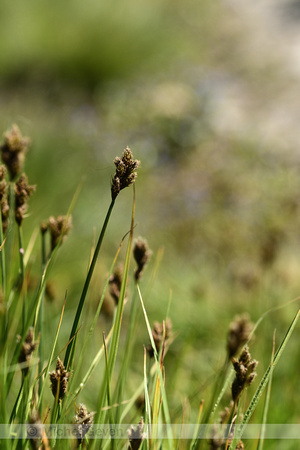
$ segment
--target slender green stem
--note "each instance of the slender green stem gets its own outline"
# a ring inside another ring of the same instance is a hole
[[[5,257],[4,242],[3,238],[2,219],[1,209],[0,211],[0,253],[1,253],[0,257],[1,271],[2,291],[4,302],[4,306],[2,314],[2,321],[1,326],[2,330],[1,337],[3,341],[3,348],[7,339],[8,317],[7,303],[6,296],[6,280]]]
[[[103,341],[105,357],[106,367],[106,373],[107,393],[107,403],[109,408],[110,424],[112,427],[114,423],[114,419],[112,410],[111,391],[110,383],[111,375],[109,371],[108,358],[107,346],[106,344],[105,333],[103,333]],[[113,437],[113,432],[111,428],[111,435],[112,439],[111,444],[111,448],[114,449],[115,447],[115,441]]]
[[[80,355],[76,363],[76,367],[73,375],[71,378],[68,386],[70,391],[72,390],[72,386],[76,377],[77,373],[79,373],[82,364],[83,358],[86,353],[86,349],[87,349],[97,323],[98,318],[100,313],[109,281],[110,277],[112,273],[125,238],[127,233],[122,239],[115,256],[105,283],[103,290],[102,295],[99,301],[98,305],[91,327],[90,327],[88,336],[84,343],[84,344],[81,350]],[[100,358],[100,351],[94,359],[90,366],[87,374],[84,379],[87,381],[87,379],[92,372]],[[110,340],[110,337],[112,333],[113,326],[106,340],[109,344]],[[66,401],[63,405],[66,406]],[[75,394],[74,399],[77,398]]]
[[[136,321],[138,309],[137,310],[138,302],[137,291],[135,290],[132,301],[131,309],[130,314],[130,320],[129,329],[127,335],[124,356],[120,370],[119,375],[118,381],[116,389],[117,394],[116,403],[119,405],[117,409],[116,418],[116,422],[120,424],[121,410],[121,403],[126,382],[128,373],[128,369],[132,354],[134,337],[134,333],[136,330],[137,321]]]
[[[23,245],[22,230],[21,226],[18,226],[18,232],[19,248],[20,268],[20,281],[21,290],[23,293],[23,310],[22,308],[23,314],[22,329],[23,333],[26,331],[25,326],[26,326],[27,314],[26,296],[23,290],[24,288],[25,273],[24,260],[24,250]]]
[[[76,337],[72,339],[75,335],[78,330],[80,318],[82,313],[83,308],[87,293],[93,273],[97,260],[105,233],[109,220],[112,211],[114,206],[115,200],[113,199],[110,204],[99,238],[97,244],[87,276],[84,285],[82,293],[80,298],[72,328],[70,335],[69,342],[66,353],[64,361],[64,365],[66,368],[68,370],[72,364],[72,359],[73,361],[75,351]]]
[[[126,292],[129,268],[130,263],[131,251],[133,236],[134,223],[135,211],[135,189],[134,191],[133,207],[132,209],[131,224],[129,238],[126,253],[123,276],[120,290],[120,294],[115,318],[114,323],[114,327],[112,339],[110,343],[108,363],[108,369],[111,376],[113,375],[114,367],[116,359],[119,342],[120,332],[123,314],[124,302]],[[98,399],[97,412],[94,419],[94,423],[104,423],[106,412],[103,408],[105,404],[106,385],[106,381],[104,377],[100,390]],[[95,439],[91,444],[90,448],[93,450],[96,444]]]
[[[0,210],[0,245],[1,251],[0,249],[1,255],[0,261],[1,267],[1,274],[2,288],[2,292],[5,299],[6,287],[6,275],[5,258],[4,241],[3,236],[2,219],[2,215]]]
[[[12,266],[11,261],[15,260],[14,259],[14,255],[12,253],[14,237],[15,237],[15,192],[14,188],[15,184],[12,180],[9,183],[9,191],[8,195],[9,203],[9,227],[7,233],[7,237],[5,246],[6,248],[6,274],[5,272],[6,280],[6,285],[8,286],[11,280],[12,276]]]
[[[39,373],[42,373],[43,369],[44,356],[43,335],[44,308],[44,298],[45,286],[44,286],[41,299],[40,307],[38,315],[38,332],[40,333],[39,352]],[[42,257],[42,273],[44,272],[46,265],[47,261],[46,250],[46,244],[45,233],[42,233],[41,253]],[[39,406],[39,411],[41,415],[42,409],[42,400],[41,396],[43,384],[41,379],[40,379],[38,388],[39,396],[41,399]]]

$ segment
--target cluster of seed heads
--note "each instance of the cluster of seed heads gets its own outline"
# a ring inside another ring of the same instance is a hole
[[[150,249],[146,240],[140,237],[138,238],[137,238],[134,244],[133,253],[134,258],[137,264],[137,268],[135,271],[135,281],[139,281],[142,275],[144,268],[149,260],[151,256],[152,253]]]
[[[14,180],[15,178],[20,172],[24,163],[25,157],[28,147],[30,143],[30,138],[22,136],[21,132],[17,125],[14,124],[11,129],[7,131],[4,135],[4,144],[1,145],[0,149],[3,163],[5,164],[9,172],[11,180]]]
[[[146,434],[144,432],[144,423],[143,418],[142,416],[137,426],[135,427],[131,425],[130,430],[129,428],[128,433],[129,443],[128,450],[138,450],[142,444],[143,440],[146,438]]]
[[[51,251],[53,251],[57,245],[62,243],[67,235],[70,231],[72,226],[72,216],[60,216],[56,217],[50,216],[47,222],[42,222],[40,228],[43,235],[49,230],[51,242]]]
[[[27,203],[29,198],[35,190],[35,186],[28,185],[28,180],[26,175],[22,174],[18,180],[15,185],[15,219],[19,226],[22,224],[25,215],[27,211]]]
[[[30,328],[26,337],[22,345],[21,351],[20,353],[19,360],[18,360],[22,367],[23,374],[26,375],[28,372],[29,368],[29,364],[32,357],[32,353],[33,353],[37,346],[37,341],[34,341],[34,332],[33,327],[30,327]]]
[[[236,375],[231,387],[233,401],[236,403],[244,389],[252,383],[256,375],[255,369],[256,369],[258,363],[256,360],[252,360],[248,347],[245,347],[240,356],[239,359],[233,358],[232,361],[233,365]]]
[[[248,313],[240,316],[236,316],[230,325],[229,328],[227,340],[227,354],[229,360],[238,353],[239,349],[248,342],[253,328],[253,323],[251,322]]]
[[[162,345],[163,343],[167,343],[170,338],[171,338],[172,334],[172,323],[170,319],[168,318],[165,322],[161,323],[155,321],[153,325],[152,331],[152,335],[157,353],[159,353]],[[154,357],[154,351],[151,345],[150,344],[147,348],[150,357]]]
[[[115,200],[121,190],[133,184],[137,175],[136,171],[140,164],[139,160],[133,160],[133,155],[129,147],[125,147],[127,148],[124,150],[121,158],[117,157],[115,158],[114,163],[116,167],[116,171],[112,180],[111,187],[111,191],[112,199]]]
[[[83,441],[85,436],[93,423],[94,413],[89,413],[85,405],[80,403],[79,408],[79,409],[76,415],[75,414],[76,433],[78,445],[79,446],[81,445]]]
[[[17,125],[13,125],[11,129],[4,134],[4,142],[0,147],[2,160],[10,176],[10,180],[15,180],[22,170],[27,150],[30,143],[30,138],[22,136],[22,135]],[[26,175],[23,173],[16,182],[14,187],[15,199],[14,205],[15,209],[15,219],[20,227],[27,211],[27,203],[29,198],[35,190],[35,186],[29,185]],[[10,200],[7,192],[8,184],[5,178],[6,176],[6,171],[3,165],[0,168],[0,201],[2,221],[2,228],[4,233],[6,232],[9,224],[9,218]]]
[[[0,169],[0,206],[1,210],[2,228],[4,234],[5,234],[8,228],[9,222],[9,213],[10,207],[9,209],[8,194],[8,184],[6,180],[6,175],[7,171],[5,166],[1,164]]]
[[[113,273],[111,275],[109,279],[109,291],[116,305],[118,304],[120,296],[120,292],[122,283],[123,275],[123,267],[122,265],[118,265],[115,269]]]
[[[67,391],[68,381],[70,374],[71,373],[67,372],[63,363],[58,356],[57,360],[56,369],[53,371],[49,373],[50,380],[51,382],[51,389],[54,397],[57,398],[59,402],[61,402],[65,395]]]

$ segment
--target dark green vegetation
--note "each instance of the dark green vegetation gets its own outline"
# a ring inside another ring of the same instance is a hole
[[[38,2],[2,1],[0,9],[0,71],[1,101],[0,130],[4,132],[15,122],[32,141],[25,167],[29,182],[38,186],[30,201],[29,213],[22,226],[24,246],[27,250],[34,229],[38,232],[41,220],[67,213],[77,187],[83,185],[72,212],[72,231],[56,255],[48,275],[55,293],[53,301],[45,300],[43,332],[45,364],[50,355],[65,297],[66,305],[54,357],[67,345],[89,262],[110,202],[110,182],[114,172],[113,161],[128,144],[141,164],[136,185],[136,208],[134,236],[145,236],[153,252],[140,284],[149,323],[165,320],[171,296],[169,313],[175,337],[164,359],[167,398],[172,422],[196,423],[201,399],[208,408],[215,374],[219,373],[226,356],[226,341],[229,325],[237,314],[248,313],[254,323],[268,310],[274,308],[260,324],[250,345],[251,356],[259,361],[256,378],[242,399],[245,411],[271,359],[274,329],[278,348],[299,307],[299,301],[283,306],[299,295],[300,248],[299,157],[288,141],[264,132],[264,104],[272,105],[272,94],[283,89],[279,60],[272,55],[247,53],[242,26],[231,12],[212,6],[211,2],[181,1],[139,2],[131,0],[126,7],[118,0],[112,8],[90,2],[68,1],[47,5]],[[87,297],[81,328],[78,333],[75,366],[85,342],[114,257],[123,236],[131,229],[132,190],[126,189],[115,204]],[[267,423],[299,423],[299,331],[297,327],[273,375]],[[123,391],[123,400],[131,399],[138,385],[143,382],[143,346],[150,342],[139,303],[140,315],[134,341],[134,351]],[[113,398],[130,325],[132,299],[136,295],[132,263],[129,270],[128,302],[125,307],[111,388]],[[79,380],[84,376],[103,342],[102,330],[108,335],[113,318],[102,311],[77,376]],[[95,411],[106,365],[104,355],[75,404],[85,403],[89,411]],[[28,298],[32,299],[38,286],[41,269],[41,246],[39,233],[27,267],[33,285],[28,287]],[[18,370],[12,381],[11,393],[7,400],[9,417],[21,384],[21,374]],[[266,440],[263,448],[297,448],[298,442],[288,441],[278,443]],[[138,423],[142,413],[134,405],[122,423]],[[12,247],[11,278],[19,271],[19,252]],[[54,406],[48,378],[44,393],[44,409]],[[261,423],[264,396],[254,414],[253,421]],[[224,409],[230,401],[230,385],[219,408]],[[11,329],[10,342],[23,331],[16,325]],[[121,250],[118,262],[125,262],[127,240]],[[248,448],[257,448],[257,441],[247,441]],[[68,417],[69,423],[75,414],[73,404]],[[111,308],[115,305],[107,292]],[[48,370],[55,370],[55,361]]]

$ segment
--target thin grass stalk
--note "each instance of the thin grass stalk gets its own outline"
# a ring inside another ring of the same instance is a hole
[[[274,357],[273,362],[269,366],[262,378],[260,383],[245,413],[241,425],[237,426],[236,435],[232,442],[230,446],[230,450],[234,450],[238,442],[242,437],[244,430],[252,415],[263,392],[286,346],[293,332],[300,315],[300,309],[299,309],[292,322]]]
[[[7,327],[9,325],[11,334],[12,335],[20,334],[20,328],[22,328],[22,322],[18,326],[17,323],[14,331],[13,326],[14,318],[19,318],[18,304],[16,300],[16,293],[20,291],[20,273],[17,279],[14,283],[10,290],[6,304],[7,320]],[[37,234],[35,230],[32,235],[28,245],[26,251],[23,256],[24,272],[26,271],[26,267],[30,258],[34,245]],[[9,322],[9,315],[13,319]],[[27,331],[25,329],[25,334]],[[27,300],[28,303],[28,297]],[[22,310],[22,305],[21,308]]]
[[[65,357],[64,361],[64,365],[67,371],[72,365],[74,355],[76,338],[71,341],[71,340],[78,330],[79,323],[87,293],[93,273],[99,254],[100,250],[110,217],[114,206],[115,201],[114,198],[111,202],[102,228],[100,234],[94,254],[89,269],[84,285],[82,293],[79,302],[76,313],[69,339],[70,342],[67,348]]]
[[[148,430],[151,436],[152,427],[151,412],[151,408],[148,390],[147,373],[146,363],[147,359],[147,355],[145,345],[144,348],[144,385],[145,405],[145,422],[148,426]],[[146,440],[147,450],[149,450],[149,437],[148,435]]]
[[[229,449],[229,447],[231,443],[231,441],[235,439],[237,423],[241,413],[241,401],[241,397],[234,403],[228,423],[229,425],[227,429],[227,434],[225,446],[225,449]],[[230,435],[233,429],[233,436],[230,436]]]
[[[105,337],[105,333],[103,333],[103,344],[104,348],[105,360],[106,368],[105,375],[107,386],[107,402],[109,413],[110,422],[111,442],[111,448],[115,450],[115,441],[114,437],[113,432],[114,419],[112,410],[111,391],[110,385],[111,375],[109,371],[108,356],[106,341]]]
[[[110,372],[112,375],[114,367],[118,348],[121,326],[124,306],[124,302],[126,294],[128,276],[131,256],[131,249],[132,245],[134,224],[135,210],[135,189],[133,189],[133,204],[130,230],[128,243],[125,260],[123,277],[120,290],[120,295],[117,310],[115,324],[114,332],[112,337],[110,353],[109,354],[109,366]]]
[[[154,395],[152,405],[152,426],[151,441],[154,448],[157,448],[157,442],[156,444],[159,420],[161,401],[161,396],[160,392],[161,392],[159,380],[159,376],[157,374],[156,376],[156,380],[154,388]]]
[[[125,388],[129,366],[132,355],[134,339],[133,339],[136,328],[137,308],[137,296],[135,291],[133,295],[131,309],[130,314],[130,318],[129,329],[127,334],[124,355],[121,366],[119,371],[119,375],[116,388],[117,395],[116,402],[118,405],[116,415],[116,422],[120,424],[121,412],[121,403],[123,396]]]
[[[15,403],[10,417],[9,423],[12,424],[16,417],[18,417],[18,412],[20,408],[19,423],[24,424],[26,423],[29,413],[30,407],[30,403],[32,399],[32,395],[33,391],[34,383],[31,382],[30,367],[28,367],[28,372],[26,373],[22,372],[22,380],[20,389]]]
[[[27,304],[26,299],[25,288],[24,284],[25,278],[24,256],[23,240],[22,233],[22,227],[18,225],[18,239],[19,251],[20,273],[20,277],[19,282],[21,287],[21,291],[23,295],[23,299],[22,316],[23,317],[22,324],[22,334],[25,333],[25,328],[27,317]]]
[[[53,343],[52,347],[48,361],[46,368],[39,373],[39,377],[38,378],[42,378],[43,373],[44,374],[48,374],[50,366],[53,361],[57,359],[58,358],[54,358],[54,354],[62,322],[65,307],[66,303],[66,295],[65,298],[61,313]],[[41,379],[39,381],[39,388],[41,385],[41,388],[39,392],[39,398],[37,407],[39,411],[42,411],[42,404],[43,394],[45,387],[47,383],[47,379],[46,375],[43,382],[43,384]]]
[[[0,409],[1,407],[0,416],[0,420],[3,424],[7,423],[7,411],[6,402],[7,396],[6,389],[7,367],[7,353],[5,348],[1,357],[0,362],[2,363],[1,366],[2,370],[1,371],[1,376],[0,395],[1,399],[0,400]]]
[[[203,398],[200,402],[197,419],[196,424],[196,426],[195,431],[193,436],[193,440],[190,446],[190,449],[192,449],[197,439],[199,430],[199,426],[202,420],[203,408],[204,402]]]
[[[154,442],[154,448],[160,448],[160,446],[157,442],[157,435],[158,427],[160,423],[160,416],[162,400],[161,390],[160,383],[160,376],[156,372],[155,382],[153,387],[152,400],[152,433],[151,437]],[[165,386],[165,379],[163,371],[164,370],[163,363],[164,352],[165,342],[165,322],[163,322],[163,335],[162,344],[160,348],[159,352],[157,356],[157,360],[159,361],[160,370],[163,375],[163,382]]]
[[[135,210],[135,190],[133,185],[133,204],[129,237],[126,253],[123,276],[120,291],[119,301],[118,303],[116,315],[114,323],[114,330],[110,347],[108,363],[109,371],[112,377],[114,368],[117,352],[119,341],[122,318],[124,305],[124,301],[126,293],[127,282],[130,262],[131,254],[131,249],[132,245],[134,224]],[[103,423],[105,416],[105,411],[102,409],[105,405],[105,380],[103,380],[102,386],[100,390],[98,404],[97,409],[97,413],[95,416],[95,423]],[[91,445],[91,449],[93,449],[95,445],[95,439]]]
[[[44,305],[45,289],[45,285],[41,297],[41,303],[39,312],[38,317],[38,331],[40,334],[40,339],[38,353],[39,351],[39,373],[42,373],[43,369],[44,357],[43,332],[44,312]],[[45,269],[47,261],[46,250],[46,237],[45,233],[42,233],[42,243],[41,247],[42,265],[42,274]],[[40,379],[38,387],[39,397],[40,401],[39,409],[40,415],[42,411],[42,384]]]
[[[170,426],[171,422],[165,390],[163,377],[159,361],[158,360],[158,355],[156,350],[156,346],[152,335],[150,323],[147,315],[142,297],[138,284],[137,288],[144,315],[148,332],[149,337],[151,342],[151,345],[153,349],[156,367],[156,371],[159,377],[163,408],[165,418],[167,427],[168,443],[170,449],[174,448],[173,447],[173,439],[172,430]]]
[[[60,378],[58,381],[57,387],[57,391],[52,410],[51,419],[51,424],[57,424],[58,420],[58,419],[61,415],[59,399],[60,383]],[[56,442],[56,436],[54,435],[51,440],[51,448],[55,448]]]
[[[273,373],[273,369],[271,369],[270,377],[268,383],[265,401],[262,420],[262,424],[260,436],[257,447],[257,450],[262,450],[263,448],[266,429],[267,416],[269,408],[271,392]],[[275,348],[275,332],[277,331],[274,331],[273,338],[273,342],[271,358],[270,364],[272,368],[272,365],[274,360]]]
[[[27,374],[23,375],[22,373],[22,383],[24,387],[23,388],[21,401],[21,405],[20,423],[24,424],[26,423],[27,415],[27,409],[28,401],[30,394],[30,369]]]
[[[6,296],[6,279],[5,256],[5,252],[4,247],[5,241],[3,238],[2,219],[1,210],[0,213],[0,249],[1,257],[0,255],[1,273],[2,286],[3,302],[3,313],[1,319],[1,339],[2,343],[1,347],[2,351],[1,359],[0,360],[2,363],[1,367],[3,368],[1,385],[0,390],[1,401],[0,406],[1,410],[0,419],[3,424],[7,423],[6,402],[7,393],[6,392],[6,378],[7,356],[7,342],[8,320],[8,314]],[[8,448],[8,440],[4,439],[4,443],[0,441],[0,445],[4,448]]]
[[[9,191],[8,195],[9,203],[9,226],[7,232],[6,255],[6,261],[9,264],[6,264],[6,285],[8,286],[11,279],[11,265],[9,262],[12,261],[12,250],[14,238],[15,224],[15,219],[14,215],[15,207],[15,191],[14,189],[15,183],[11,181],[9,183]]]
[[[2,215],[0,210],[0,248],[1,256],[0,260],[1,268],[1,274],[2,290],[3,296],[5,299],[6,291],[6,273],[5,256],[4,245],[5,241],[3,236],[2,219]]]
[[[17,414],[20,404],[20,402],[22,398],[22,392],[24,387],[23,382],[22,382],[16,399],[11,413],[10,416],[9,423],[13,423]]]
[[[127,233],[122,239],[118,248],[105,283],[100,300],[98,304],[96,312],[91,326],[89,330],[88,336],[85,340],[82,349],[80,353],[79,359],[76,365],[76,368],[72,377],[69,383],[69,390],[72,391],[72,386],[76,379],[76,372],[80,370],[86,350],[94,331],[99,316],[109,282],[110,277],[112,273]],[[101,349],[96,356],[93,361],[89,366],[89,370],[83,380],[85,384],[95,368],[99,362],[101,358],[102,354]],[[109,344],[112,333],[114,326],[113,325],[106,340]],[[78,394],[78,393],[74,397],[73,401]],[[83,382],[82,380],[81,386]]]
[[[89,366],[88,370],[82,380],[78,388],[76,389],[72,398],[66,407],[63,411],[67,411],[73,403],[80,393],[85,386],[91,375],[95,369],[104,353],[104,347],[103,345],[100,349],[92,362]],[[110,331],[106,339],[107,344],[110,340],[113,332],[114,326],[113,326]],[[71,392],[72,386],[73,385],[69,385],[69,389]]]

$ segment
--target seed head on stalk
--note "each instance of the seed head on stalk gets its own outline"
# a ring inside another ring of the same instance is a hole
[[[11,129],[7,131],[4,135],[4,144],[2,144],[0,148],[3,162],[6,166],[9,172],[11,180],[12,180],[19,174],[22,169],[28,147],[30,143],[30,138],[22,136],[21,132],[18,126],[14,124]]]
[[[144,268],[146,265],[151,256],[152,252],[149,248],[148,244],[146,240],[140,237],[135,240],[134,245],[133,252],[134,258],[137,264],[137,268],[135,271],[135,281],[139,281],[142,275]]]
[[[5,178],[6,176],[6,169],[4,165],[0,165],[0,207],[1,209],[2,227],[3,232],[4,234],[7,230],[9,223],[9,212],[10,210],[8,202],[8,184]]]
[[[124,150],[121,158],[117,157],[115,158],[114,163],[116,167],[116,171],[112,180],[111,185],[111,191],[112,199],[115,200],[121,190],[133,184],[137,175],[136,171],[141,163],[137,160],[133,160],[133,155],[129,147],[125,147],[127,148]]]
[[[20,355],[19,356],[19,364],[28,363],[29,366],[29,364],[33,353],[37,346],[37,341],[34,341],[34,332],[33,327],[30,327],[24,342],[23,342]],[[29,368],[30,367],[26,366],[21,368],[23,369],[22,370],[25,375],[28,373]]]
[[[53,251],[56,246],[57,246],[59,242],[62,243],[67,235],[70,231],[72,226],[72,216],[61,216],[55,217],[51,216],[48,220],[48,224],[42,223],[41,226],[41,232],[44,233],[49,229],[51,238],[51,250]]]
[[[95,413],[89,413],[85,405],[84,404],[80,404],[79,406],[79,410],[77,412],[74,420],[76,425],[75,431],[77,438],[78,447],[82,445],[85,436],[88,432],[90,428],[93,423],[93,418]]]
[[[248,347],[245,347],[239,358],[240,359],[232,358],[232,362],[236,375],[231,387],[232,393],[232,399],[236,402],[239,398],[244,389],[252,383],[256,375],[255,369],[256,369],[258,363],[256,360],[252,360]]]
[[[142,416],[137,426],[135,427],[131,425],[130,430],[129,428],[128,433],[129,443],[128,450],[137,450],[140,448],[143,441],[146,437],[146,433],[144,433],[144,423],[143,418]]]
[[[246,344],[250,337],[253,328],[253,324],[250,320],[249,314],[244,314],[239,316],[235,316],[234,320],[231,322],[228,333],[227,340],[227,354],[229,360],[236,355],[238,351],[242,346]]]
[[[70,374],[65,368],[64,364],[62,362],[58,356],[57,360],[56,369],[53,371],[49,373],[49,375],[51,383],[51,389],[54,397],[58,396],[58,400],[60,404],[66,393],[68,384],[68,381]]]
[[[28,180],[26,175],[22,174],[18,180],[15,186],[15,219],[20,227],[27,211],[27,203],[29,198],[35,190],[36,186],[28,184]]]

